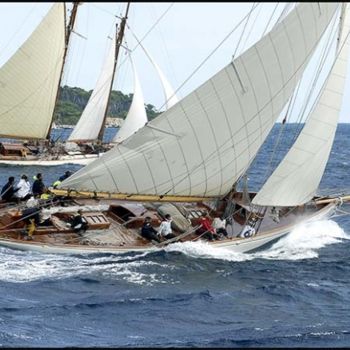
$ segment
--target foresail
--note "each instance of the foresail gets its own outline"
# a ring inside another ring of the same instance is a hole
[[[157,63],[155,61],[148,51],[143,45],[142,47],[152,64],[156,70],[162,85],[163,90],[165,97],[165,106],[167,110],[178,102],[178,99],[173,89],[168,81],[164,75],[161,69]],[[142,45],[141,42],[140,45]]]
[[[146,124],[148,120],[145,108],[143,95],[141,87],[135,66],[130,55],[129,56],[131,61],[134,77],[134,92],[132,102],[129,110],[124,122],[114,138],[112,142],[119,143],[123,141],[134,133]]]
[[[339,46],[340,51],[326,82],[317,104],[311,114],[299,136],[296,141],[283,160],[272,174],[253,200],[253,204],[264,206],[293,206],[302,204],[312,199],[316,192],[325,169],[333,143],[334,139],[343,98],[343,91],[345,86],[349,47],[350,17],[348,13],[345,18]]]
[[[48,13],[31,35],[15,53],[0,69],[0,136],[17,138],[42,139],[46,137],[51,123],[63,62],[65,43],[65,8],[64,3],[55,3]]]
[[[125,141],[79,171],[62,183],[61,187],[79,190],[133,194],[203,196],[209,197],[225,195],[248,168],[294,90],[321,37],[339,6],[337,3],[300,3],[277,25],[265,36],[197,89],[135,133]]]
[[[103,122],[108,103],[111,85],[114,78],[115,52],[116,41],[111,39],[111,44],[99,77],[95,87],[83,112],[78,122],[69,137],[68,141],[92,141],[97,139]]]

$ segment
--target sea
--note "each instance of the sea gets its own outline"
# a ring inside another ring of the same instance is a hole
[[[343,205],[333,218],[298,226],[288,235],[266,249],[252,253],[240,254],[212,247],[203,242],[177,243],[150,253],[60,255],[18,251],[0,247],[0,347],[147,347],[249,348],[264,347],[315,347],[319,348],[350,347],[350,215],[350,205]],[[248,173],[248,189],[256,192],[286,152],[300,130],[300,124],[276,124]],[[320,194],[350,194],[350,124],[339,124],[330,158],[320,186]],[[15,176],[17,181],[24,172],[31,179],[37,173],[42,172],[45,184],[49,185],[67,170],[77,171],[81,166],[66,165],[49,167],[0,166],[0,186],[4,185],[9,176]],[[55,129],[53,135],[54,139],[67,137],[71,130]],[[105,135],[106,140],[112,138],[117,129],[108,128]]]

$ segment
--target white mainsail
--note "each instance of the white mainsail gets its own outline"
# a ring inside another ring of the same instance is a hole
[[[52,119],[63,63],[65,44],[65,8],[64,3],[55,3],[48,13],[31,35],[7,62],[0,68],[0,135],[7,137],[39,139],[44,139],[47,135]]]
[[[132,66],[134,78],[134,92],[132,102],[130,108],[123,124],[111,142],[120,143],[133,134],[147,123],[148,120],[145,108],[143,95],[141,87],[135,66],[130,55],[129,56]]]
[[[221,196],[229,192],[232,186],[248,168],[294,90],[319,41],[339,6],[339,3],[300,3],[287,16],[256,44],[242,54],[202,85],[167,111],[163,113],[122,143],[63,182],[60,187],[81,190],[128,194],[194,196]]]
[[[343,99],[343,94],[346,78],[349,49],[350,15],[346,14],[339,44],[340,51],[324,86],[317,104],[296,141],[283,160],[272,174],[253,200],[253,204],[264,206],[294,206],[302,204],[312,199],[316,192],[325,169],[333,143]]]
[[[106,110],[108,107],[109,97],[111,85],[114,78],[115,55],[116,45],[116,41],[114,37],[111,44],[99,77],[95,87],[83,112],[79,120],[68,139],[68,141],[92,141],[97,139],[103,122]]]

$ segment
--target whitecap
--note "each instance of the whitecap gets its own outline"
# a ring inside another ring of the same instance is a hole
[[[318,258],[318,250],[331,244],[339,243],[350,238],[336,222],[331,220],[321,220],[300,225],[294,228],[289,234],[278,241],[268,250],[256,253],[253,255],[256,257],[268,259],[295,260]]]

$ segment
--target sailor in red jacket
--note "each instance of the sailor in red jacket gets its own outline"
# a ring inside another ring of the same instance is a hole
[[[203,212],[202,216],[199,221],[199,222],[201,225],[201,226],[197,231],[198,234],[201,235],[203,234],[203,237],[206,238],[211,241],[218,237],[217,236],[214,228],[211,223],[207,212]]]

